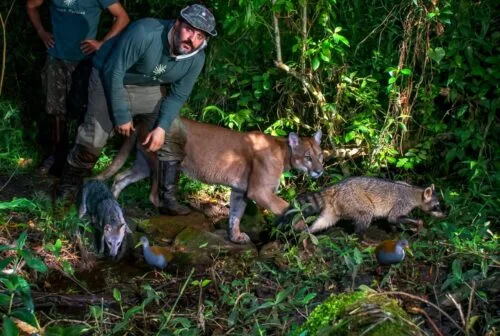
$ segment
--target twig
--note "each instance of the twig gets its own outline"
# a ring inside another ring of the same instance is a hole
[[[158,330],[157,336],[158,335],[160,335],[160,331],[165,328],[168,324],[171,318],[179,300],[182,296],[184,292],[186,287],[190,280],[195,270],[195,268],[193,267],[181,290],[172,307],[167,318],[163,324]]]
[[[19,166],[16,166],[16,168],[12,174],[11,174],[9,178],[5,183],[0,189],[0,192],[9,184],[15,174],[17,173]],[[0,85],[0,96],[1,94],[1,83]],[[1,18],[1,13],[0,15],[0,20]]]
[[[431,306],[437,310],[445,316],[463,333],[465,333],[464,329],[448,314],[445,311],[435,304],[429,301],[418,296],[414,295],[404,292],[399,291],[396,291],[392,292],[388,292],[374,293],[370,295],[399,295],[406,296],[411,298],[425,303]]]
[[[464,327],[466,331],[467,335],[468,334],[470,318],[472,307],[473,298],[475,293],[476,283],[475,281],[472,281],[472,286],[470,294],[468,307],[466,319],[466,323]]]
[[[418,307],[411,307],[411,309],[410,310],[416,313],[419,313],[424,315],[427,319],[429,323],[433,329],[435,334],[439,336],[444,336],[444,335],[437,326],[430,316],[422,309]]]
[[[482,157],[485,145],[486,145],[486,140],[490,127],[492,123],[495,118],[494,115],[490,115],[492,114],[488,115],[492,117],[488,118],[488,122],[484,131],[483,139],[482,144],[478,155],[478,159],[479,161]]]
[[[379,29],[379,28],[384,26],[389,20],[393,15],[393,13],[397,6],[394,6],[389,13],[384,19],[383,22],[370,32],[363,40],[359,42],[355,50],[354,55],[355,57],[360,45],[362,44],[371,37],[371,35],[375,34]]]
[[[446,296],[453,302],[459,313],[461,319],[464,326],[466,325],[465,319],[461,306],[450,293],[447,293]]]
[[[273,11],[273,24],[275,41],[276,49],[276,56],[277,62],[282,63],[281,45],[280,40],[280,34],[278,22],[278,19],[275,13]],[[276,0],[273,0],[272,2],[273,6],[276,2]]]
[[[49,325],[56,323],[64,323],[77,324],[81,324],[85,325],[90,329],[93,327],[88,323],[84,321],[72,319],[53,319],[45,324],[43,328],[43,330],[46,330]]]
[[[1,13],[0,16],[0,22],[2,27],[3,37],[2,58],[2,64],[0,76],[0,95],[2,94],[3,84],[5,73],[7,53],[7,32],[6,28],[8,19],[12,11],[14,5],[16,1],[14,0],[13,0],[4,20],[4,19]]]

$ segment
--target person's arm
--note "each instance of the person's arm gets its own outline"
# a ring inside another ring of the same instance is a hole
[[[39,7],[43,4],[43,0],[27,0],[26,7],[28,15],[41,40],[42,40],[45,45],[47,49],[54,47],[54,42],[53,35],[45,30],[41,21],[39,11]]]
[[[167,96],[161,102],[157,124],[157,126],[163,128],[165,131],[169,129],[172,121],[179,116],[181,108],[191,93],[194,86],[202,70],[204,63],[204,54],[196,63],[192,65],[188,72],[179,80],[171,84],[169,92]]]
[[[181,108],[189,96],[202,70],[204,62],[204,55],[199,61],[192,66],[187,74],[182,78],[174,83],[171,84],[169,93],[167,97],[163,98],[160,107],[159,115],[156,126],[146,137],[143,143],[147,151],[151,151],[154,152],[160,149],[164,142],[165,134],[166,130],[168,130],[173,120],[179,116]]]
[[[102,40],[95,40],[87,39],[81,42],[81,49],[84,54],[88,55],[97,51],[105,41],[120,33],[128,24],[130,21],[129,17],[126,11],[122,5],[118,2],[116,2],[107,7],[109,11],[114,17],[114,21],[110,29],[107,33]],[[43,1],[41,0],[35,0],[38,1]]]
[[[147,50],[150,41],[147,37],[144,26],[139,25],[131,26],[123,32],[103,64],[101,70],[101,77],[105,94],[110,108],[110,112],[114,126],[118,126],[129,123],[132,119],[127,102],[124,86],[124,78],[127,70],[134,65]]]

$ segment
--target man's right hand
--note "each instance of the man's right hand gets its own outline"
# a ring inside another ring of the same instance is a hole
[[[47,49],[53,48],[55,44],[53,36],[51,33],[44,30],[41,30],[37,32],[39,36],[43,42]]]
[[[125,136],[128,137],[135,131],[135,129],[131,120],[130,122],[117,126],[114,128],[117,133]]]

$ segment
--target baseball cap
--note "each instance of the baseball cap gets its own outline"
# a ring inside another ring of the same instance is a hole
[[[212,36],[216,36],[217,32],[215,29],[215,19],[213,15],[205,6],[198,4],[195,4],[188,6],[181,10],[180,14],[182,18],[195,28],[203,31],[207,33]]]

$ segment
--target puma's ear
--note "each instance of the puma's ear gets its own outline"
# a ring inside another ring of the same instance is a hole
[[[111,225],[110,224],[106,224],[104,227],[104,232],[106,233],[110,233],[112,229]]]
[[[289,146],[293,149],[294,149],[299,145],[300,141],[300,139],[296,133],[292,132],[290,132],[288,138]]]
[[[314,138],[315,142],[319,145],[321,144],[322,131],[320,130],[319,130],[315,133]]]

